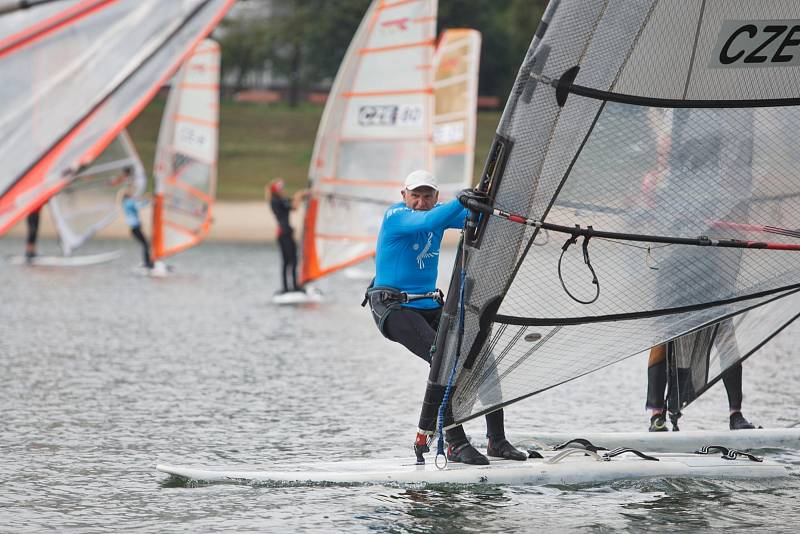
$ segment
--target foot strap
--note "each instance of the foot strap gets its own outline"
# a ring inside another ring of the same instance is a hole
[[[603,451],[607,451],[608,449],[603,447],[597,446],[591,443],[588,439],[580,438],[576,438],[560,444],[553,447],[553,450],[560,450],[565,449],[574,445],[580,445],[584,449],[593,452]]]
[[[717,445],[710,445],[708,446],[704,446],[694,452],[697,454],[710,455],[708,454],[721,453],[721,458],[728,460],[735,460],[740,458],[746,458],[755,462],[763,462],[763,458],[755,456],[755,455],[742,451]]]

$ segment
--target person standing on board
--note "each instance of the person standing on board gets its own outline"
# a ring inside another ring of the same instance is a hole
[[[438,205],[438,182],[432,174],[424,170],[418,170],[408,174],[401,192],[402,200],[388,208],[383,218],[376,246],[376,277],[367,292],[364,304],[369,302],[373,317],[382,335],[392,341],[399,343],[430,364],[432,347],[442,312],[443,294],[436,286],[440,245],[445,229],[462,227],[469,212],[456,200]],[[527,455],[514,448],[505,438],[503,409],[486,415],[488,444],[488,456],[518,460],[527,460]],[[461,425],[447,431],[448,452],[448,461],[487,465],[490,461],[469,443]],[[416,447],[427,447],[425,433],[418,433]]]
[[[141,229],[141,221],[139,215],[139,210],[148,203],[146,200],[137,199],[134,189],[134,185],[132,181],[124,191],[122,198],[122,204],[125,220],[130,229],[132,236],[141,244],[143,251],[143,264],[148,269],[152,269],[154,266],[150,255],[149,244]],[[125,167],[122,172],[119,178],[120,181],[131,180],[133,170],[132,167]]]
[[[643,191],[648,206],[655,213],[680,206],[681,214],[668,230],[673,235],[694,236],[714,233],[713,221],[747,221],[752,187],[752,168],[753,146],[752,136],[745,135],[753,126],[752,110],[721,109],[712,111],[695,109],[662,110],[651,108],[649,117],[656,141],[657,170],[646,175]],[[648,364],[648,385],[646,407],[651,413],[650,432],[666,431],[665,391],[669,382],[669,411],[676,431],[682,405],[696,398],[696,385],[693,380],[693,367],[705,366],[708,353],[714,345],[720,354],[720,367],[729,402],[729,429],[735,430],[756,428],[742,416],[742,368],[732,320],[730,318],[651,349]],[[722,249],[714,247],[676,248],[659,267],[662,274],[657,281],[657,304],[666,309],[687,305],[687,301],[674,301],[675,287],[690,287],[697,302],[712,301],[728,297],[737,289],[733,286],[741,268],[743,249]],[[668,381],[668,364],[676,372]]]
[[[303,290],[297,283],[297,247],[294,237],[294,232],[289,219],[290,212],[298,207],[301,201],[305,199],[310,193],[306,190],[297,191],[290,199],[283,196],[284,187],[285,185],[283,179],[277,178],[266,187],[265,193],[266,199],[270,202],[270,206],[278,224],[277,238],[281,253],[282,261],[281,275],[282,279],[282,292],[297,291]],[[288,283],[291,276],[291,289]]]
[[[40,216],[41,206],[30,213],[26,218],[27,228],[27,235],[25,249],[25,260],[28,264],[32,263],[36,255],[36,245],[38,234]]]
[[[665,393],[668,383],[667,354],[667,345],[663,344],[655,347],[651,350],[648,362],[648,382],[646,407],[651,413],[649,432],[668,431],[666,423],[667,409],[665,401]],[[743,396],[742,389],[742,363],[735,363],[722,374],[722,378],[727,394],[729,405],[729,430],[753,429],[756,427],[744,417],[741,410]],[[675,370],[679,390],[682,385],[686,395],[694,395],[693,389],[691,385],[691,368],[677,366]],[[719,324],[718,329],[722,338],[720,343],[735,342],[733,335],[733,326],[731,320],[727,319]],[[676,421],[673,421],[673,430],[678,430]],[[676,386],[669,386],[671,391]]]

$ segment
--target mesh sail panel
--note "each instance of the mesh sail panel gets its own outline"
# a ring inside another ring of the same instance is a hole
[[[69,18],[52,32],[40,17],[53,11],[27,10],[14,17],[0,17],[0,35],[27,35],[31,37],[2,49],[0,63],[3,82],[0,86],[0,161],[0,234],[28,212],[48,199],[72,179],[74,170],[92,162],[148,102],[199,40],[213,29],[234,0],[189,0],[178,2],[123,0],[112,2],[83,1],[53,3],[65,12],[85,9],[80,16]]]
[[[443,32],[434,59],[434,93],[433,138],[435,157],[435,174],[440,183],[441,199],[446,200],[453,197],[457,191],[469,186],[472,182],[476,120],[478,79],[481,41],[480,32],[474,30],[454,29]]]
[[[798,69],[781,62],[756,68],[718,66],[720,40],[736,30],[729,20],[770,19],[789,14],[781,2],[751,2],[746,9],[720,1],[680,10],[665,2],[611,2],[564,1],[550,4],[523,64],[499,126],[482,181],[496,208],[548,223],[642,236],[724,239],[795,245],[800,241],[800,181],[797,177],[799,145],[792,132],[800,126],[800,111],[792,99],[797,93],[786,80],[797,80]],[[539,230],[497,217],[483,217],[477,237],[465,247],[467,271],[463,350],[458,354],[457,303],[449,299],[440,329],[431,381],[444,385],[455,364],[457,375],[452,409],[458,422],[534,394],[670,340],[709,328],[728,318],[726,343],[721,337],[686,341],[685,353],[702,353],[725,364],[709,370],[698,388],[712,382],[728,364],[753,351],[797,314],[786,299],[800,284],[800,264],[796,251],[698,246],[593,238],[585,248],[600,285],[594,284],[579,241],[567,249],[558,265],[567,234]],[[652,63],[687,65],[671,73],[681,79],[667,88],[642,81]],[[692,46],[664,43],[663,35],[678,27],[692,27]],[[769,323],[755,318],[762,310],[773,310]],[[648,64],[641,59],[643,47],[652,54]],[[626,94],[616,91],[624,81]]]
[[[142,164],[126,131],[123,131],[89,167],[79,173],[72,182],[48,202],[59,236],[60,244],[65,255],[69,255],[117,217],[120,213],[119,194],[133,182],[135,189],[142,191],[147,183]],[[122,180],[121,173],[127,167],[131,167],[133,171],[131,178]]]
[[[412,0],[392,2],[373,0],[349,47],[330,92],[317,134],[309,175],[313,195],[307,206],[303,237],[303,250],[300,272],[301,284],[373,256],[381,216],[388,205],[398,201],[404,177],[415,169],[433,169],[431,138],[432,94],[431,73],[437,4],[436,0]]]
[[[216,191],[219,96],[220,47],[214,40],[206,39],[199,44],[175,76],[162,119],[155,164],[155,182],[156,202],[154,212],[154,257],[160,258],[179,252],[197,244],[209,234]]]

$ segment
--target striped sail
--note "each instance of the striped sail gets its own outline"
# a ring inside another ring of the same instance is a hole
[[[199,44],[174,78],[162,119],[154,168],[155,194],[153,217],[153,250],[155,260],[176,253],[198,244],[209,233],[216,192],[219,100],[220,48],[214,40],[206,39]]]
[[[488,196],[472,203],[485,211],[463,247],[465,271],[463,309],[459,304],[460,265],[456,267],[435,347],[428,392],[445,387],[454,371],[452,409],[455,422],[468,420],[667,342],[710,329],[717,329],[708,361],[718,362],[698,387],[705,387],[730,365],[750,355],[797,316],[795,292],[800,288],[800,136],[800,55],[791,33],[796,26],[797,2],[774,0],[683,2],[608,0],[563,0],[550,3],[525,58],[503,114],[478,187]],[[545,224],[550,228],[547,242],[532,246]],[[459,334],[459,315],[464,319],[463,335]]]
[[[432,130],[431,120],[433,101],[432,74],[437,0],[374,0],[368,9],[349,47],[335,79],[319,126],[309,172],[312,195],[307,204],[305,219],[300,277],[303,283],[372,257],[382,215],[388,205],[399,200],[404,177],[414,169],[433,169]]]
[[[433,122],[433,138],[435,154],[435,174],[440,183],[441,199],[453,198],[456,192],[472,184],[474,157],[481,36],[479,31],[468,29],[447,29],[441,36],[434,58],[434,79],[433,83],[435,103]]]
[[[16,12],[0,17],[0,130],[0,234],[67,185],[84,166],[95,160],[133,118],[140,112],[200,39],[213,29],[234,0],[190,0],[167,2],[156,0],[65,0]]]
[[[119,197],[121,191],[133,184],[138,195],[146,188],[146,175],[138,155],[127,131],[123,130],[120,134],[91,165],[77,174],[72,182],[49,200],[48,205],[54,221],[64,255],[68,256],[94,236],[99,231],[114,221],[121,214]],[[133,170],[130,178],[122,179],[121,174],[124,169],[129,167]]]

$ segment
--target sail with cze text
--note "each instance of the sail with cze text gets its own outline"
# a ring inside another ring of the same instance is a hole
[[[433,168],[432,129],[431,121],[433,101],[432,72],[437,0],[373,0],[351,42],[333,85],[319,126],[309,172],[311,195],[306,207],[300,274],[301,284],[372,257],[382,215],[386,208],[398,200],[404,178],[413,170]]]
[[[797,316],[795,292],[800,288],[800,115],[800,50],[790,34],[797,13],[793,2],[682,2],[607,0],[563,0],[550,3],[528,51],[504,111],[476,193],[461,196],[473,211],[474,228],[468,226],[435,344],[429,390],[452,385],[451,406],[455,423],[471,419],[664,343],[708,329],[715,365],[698,389],[708,385],[733,362],[746,358]],[[551,238],[540,246],[532,246],[538,234],[546,230]]]

